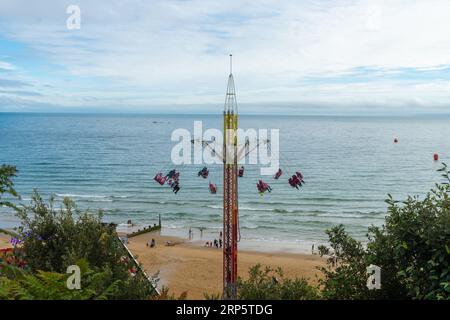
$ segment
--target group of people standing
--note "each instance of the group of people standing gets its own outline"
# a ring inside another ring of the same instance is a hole
[[[205,245],[205,247],[216,248],[222,248],[223,244],[222,240],[220,237],[217,241],[217,239],[214,239],[214,241],[207,241]]]
[[[222,248],[223,244],[222,233],[220,230],[218,239],[215,239],[211,241],[207,241],[205,244],[205,247],[216,248]],[[189,228],[188,234],[189,240],[194,240],[194,233],[192,229],[193,228]],[[203,236],[203,230],[206,228],[201,227],[200,229],[199,227],[200,233],[200,238],[204,237]]]

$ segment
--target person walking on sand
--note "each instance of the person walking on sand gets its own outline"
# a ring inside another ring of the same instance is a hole
[[[312,245],[312,253],[314,256],[314,247],[315,247],[313,243]]]
[[[193,239],[192,238],[192,230],[193,229],[189,228],[189,240]]]

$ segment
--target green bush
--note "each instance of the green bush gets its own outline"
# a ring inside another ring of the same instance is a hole
[[[119,289],[120,281],[113,281],[111,271],[107,269],[101,272],[95,272],[89,269],[87,262],[82,261],[77,264],[81,266],[81,289],[75,290],[71,290],[67,288],[66,282],[69,275],[60,273],[39,271],[34,274],[27,273],[18,268],[4,264],[0,264],[3,276],[0,277],[0,300],[87,300],[91,299],[104,300],[117,296]]]
[[[367,234],[368,242],[366,247],[349,236],[345,231],[343,226],[338,226],[326,231],[329,237],[330,247],[321,246],[319,249],[322,256],[328,256],[327,267],[321,269],[325,276],[321,283],[323,297],[329,299],[450,299],[450,176],[445,164],[441,171],[445,180],[430,191],[422,201],[417,197],[409,197],[403,202],[395,201],[390,195],[386,201],[388,205],[388,213],[385,224],[381,227],[370,226]],[[371,264],[381,267],[381,290],[368,290],[366,286],[367,276],[365,268]]]
[[[117,263],[124,253],[116,239],[116,235],[114,226],[103,224],[101,220],[101,212],[94,214],[79,211],[74,202],[66,197],[60,209],[55,208],[53,198],[47,203],[35,191],[32,196],[31,204],[17,209],[17,215],[21,221],[19,232],[23,241],[22,248],[27,260],[28,265],[35,271],[40,270],[55,272],[64,272],[68,266],[83,258],[87,260],[92,267],[112,266],[114,268],[121,268]]]
[[[291,279],[285,278],[281,269],[279,268],[275,269],[268,267],[262,268],[260,264],[258,264],[249,269],[249,276],[248,280],[238,279],[237,284],[238,299],[243,300],[305,300],[316,299],[318,298],[317,291],[314,287],[309,285],[305,278],[301,278]]]
[[[21,240],[20,248],[14,252],[18,259],[24,259],[27,265],[26,271],[5,265],[0,267],[0,298],[7,299],[86,299],[99,299],[104,298],[113,299],[147,299],[153,297],[156,293],[153,286],[143,274],[138,272],[132,276],[128,269],[136,267],[119,241],[115,230],[115,226],[102,223],[102,211],[95,214],[88,212],[81,212],[72,200],[65,198],[60,208],[56,208],[53,197],[47,202],[34,190],[31,203],[27,205],[17,206],[1,197],[6,194],[12,199],[20,197],[14,189],[13,179],[16,175],[17,171],[14,166],[2,165],[0,169],[0,205],[6,205],[15,209],[21,224],[16,233],[7,231],[13,236]],[[71,265],[76,265],[85,260],[85,264],[82,282],[86,287],[79,290],[69,291],[66,287],[66,268]],[[16,272],[11,273],[12,268]],[[154,284],[157,279],[153,278]]]
[[[114,225],[101,223],[102,213],[93,214],[89,212],[81,212],[72,200],[65,198],[61,207],[57,210],[52,197],[47,204],[35,190],[30,205],[17,207],[17,215],[21,221],[21,225],[18,230],[22,240],[21,251],[28,266],[33,273],[45,272],[60,273],[65,273],[68,266],[74,265],[81,260],[87,261],[93,272],[102,273],[106,272],[111,274],[111,283],[118,281],[119,290],[115,293],[114,298],[127,299],[147,299],[155,293],[151,284],[142,274],[138,273],[134,277],[130,277],[129,269],[133,267],[133,260],[124,258],[128,256],[117,237]]]

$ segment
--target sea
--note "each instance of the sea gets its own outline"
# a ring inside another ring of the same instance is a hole
[[[239,246],[244,249],[267,251],[310,252],[312,245],[327,244],[326,230],[340,224],[344,225],[349,234],[364,242],[368,227],[372,225],[381,226],[387,214],[386,198],[389,193],[397,200],[405,200],[408,195],[422,197],[442,179],[438,171],[444,161],[450,164],[450,115],[396,116],[304,116],[242,115],[239,119],[239,127],[244,129],[279,130],[279,166],[284,174],[277,180],[270,175],[261,175],[261,168],[269,165],[244,163],[245,173],[239,180]],[[193,240],[201,243],[218,238],[222,227],[223,193],[222,164],[208,164],[209,175],[206,180],[196,174],[205,164],[174,164],[171,155],[178,142],[172,135],[178,129],[194,134],[194,121],[202,121],[202,130],[223,128],[222,114],[212,115],[86,114],[0,113],[0,164],[15,165],[19,172],[14,185],[21,196],[20,204],[29,204],[33,190],[37,190],[46,200],[54,195],[57,207],[66,196],[72,198],[81,210],[104,211],[104,221],[117,223],[121,229],[131,219],[135,229],[162,221],[162,234],[187,237],[189,228],[193,233]],[[181,190],[175,195],[167,185],[161,186],[152,179],[157,172],[165,174],[172,169],[179,170]],[[0,210],[0,228],[14,228],[19,222],[11,209],[2,206]],[[288,185],[288,178],[297,171],[303,172],[305,184],[297,190]],[[270,185],[273,191],[261,195],[255,185],[260,179]],[[217,194],[211,194],[208,187],[209,182],[217,185]],[[436,153],[440,160],[433,160]]]

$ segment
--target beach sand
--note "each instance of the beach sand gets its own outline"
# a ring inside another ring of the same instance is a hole
[[[11,244],[10,243],[10,236],[2,233],[0,233],[0,249],[3,248],[12,248]]]
[[[187,291],[189,299],[204,299],[204,293],[213,294],[222,293],[222,249],[204,247],[199,244],[175,237],[161,236],[159,231],[137,236],[129,239],[129,247],[148,274],[152,275],[159,271],[159,288],[163,285],[169,288],[169,292],[179,296],[182,292]],[[324,260],[317,255],[282,253],[267,253],[252,251],[239,251],[238,258],[238,273],[243,279],[247,277],[249,268],[258,263],[264,266],[282,267],[285,277],[304,277],[309,279],[311,283],[315,283],[320,273],[315,267],[324,265]],[[145,244],[153,238],[156,240],[156,248],[150,248]],[[165,241],[171,241],[175,246],[165,246]]]

